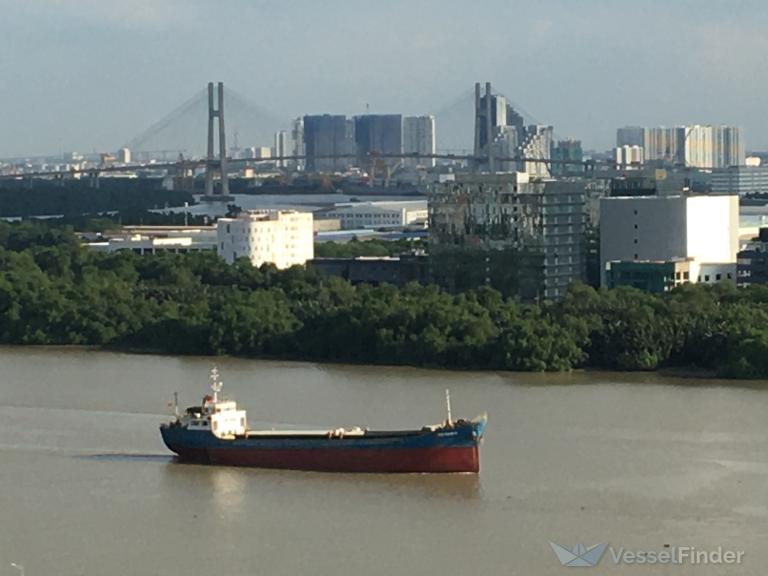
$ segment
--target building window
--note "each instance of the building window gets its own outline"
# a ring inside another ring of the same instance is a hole
[[[722,279],[721,276],[723,275],[719,274],[716,274],[716,281],[720,281]]]
[[[705,275],[704,278],[705,280],[704,281],[708,283],[709,281],[710,283],[710,275]]]
[[[684,271],[683,274],[683,278],[684,280],[688,280],[690,279],[690,275],[688,271]]]

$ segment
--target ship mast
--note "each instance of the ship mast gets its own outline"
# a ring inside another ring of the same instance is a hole
[[[447,423],[448,426],[453,426],[451,410],[450,393],[450,390],[446,388],[445,393],[446,401]]]
[[[213,392],[213,402],[214,404],[218,402],[218,393],[221,391],[223,383],[219,379],[219,374],[218,370],[216,366],[214,366],[211,371],[210,375],[211,385],[211,389]]]

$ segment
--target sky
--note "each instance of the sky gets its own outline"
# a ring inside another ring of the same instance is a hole
[[[222,81],[281,120],[310,113],[438,113],[471,91],[476,81],[488,81],[540,122],[554,125],[557,136],[580,138],[585,148],[603,150],[614,144],[616,127],[626,125],[727,124],[742,127],[748,149],[768,149],[768,117],[764,101],[768,92],[768,6],[764,0],[480,0],[459,2],[454,0],[0,0],[0,158],[40,155],[76,150],[83,152],[116,150],[206,86],[207,81]]]

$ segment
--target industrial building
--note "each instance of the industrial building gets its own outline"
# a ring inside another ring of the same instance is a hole
[[[716,194],[737,194],[741,196],[760,194],[768,194],[768,166],[759,166],[733,166],[726,168],[713,170],[710,180],[712,192]]]
[[[412,201],[389,201],[342,203],[337,204],[332,207],[318,210],[314,213],[316,220],[335,219],[340,221],[342,230],[350,230],[372,228],[403,228],[411,225],[426,224],[428,215],[427,200],[414,200]]]
[[[96,252],[112,252],[129,251],[140,255],[162,253],[183,253],[216,250],[216,229],[212,226],[187,227],[177,226],[127,226],[116,232],[106,233],[98,239],[87,241],[85,245],[89,249]]]
[[[314,254],[313,218],[311,213],[275,210],[243,212],[235,218],[220,218],[217,222],[217,251],[229,264],[241,257],[249,258],[252,264],[257,267],[266,263],[273,264],[280,269],[288,268],[295,265],[304,265],[306,261],[312,259]]]
[[[647,267],[644,263],[663,263],[687,261],[689,266],[687,279],[691,282],[711,283],[723,280],[735,282],[739,227],[739,200],[737,195],[697,196],[680,194],[668,196],[609,197],[600,199],[600,235],[601,285],[606,286],[612,281],[615,285],[617,269],[624,275],[631,270],[638,272]],[[609,282],[609,271],[614,278]],[[616,265],[623,262],[636,264]]]
[[[606,287],[611,289],[623,286],[630,286],[651,293],[661,293],[666,292],[679,285],[691,281],[690,272],[691,264],[690,260],[676,260],[674,261],[608,262],[606,266]]]
[[[488,284],[505,294],[525,300],[561,297],[571,282],[585,279],[586,268],[585,213],[585,183],[577,181],[557,181],[549,179],[532,179],[526,173],[457,175],[455,180],[433,185],[430,198],[430,247],[431,273],[436,282],[450,289],[461,290]]]
[[[386,283],[398,286],[402,286],[410,282],[427,283],[428,273],[427,256],[406,254],[400,256],[390,257],[321,258],[317,258],[309,261],[308,266],[325,274],[342,278],[353,284],[377,284]]]

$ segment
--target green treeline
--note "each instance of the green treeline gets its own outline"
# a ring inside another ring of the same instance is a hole
[[[520,305],[487,288],[452,295],[434,286],[352,286],[344,280],[297,268],[279,272],[270,266],[255,269],[245,260],[229,266],[213,254],[138,256],[131,253],[93,254],[80,247],[70,228],[34,223],[0,224],[0,344],[83,344],[180,354],[226,354],[329,361],[508,370],[566,370],[582,366],[627,370],[651,370],[661,367],[698,367],[730,377],[768,377],[768,287],[740,289],[725,285],[710,287],[685,286],[661,297],[631,289],[600,291],[578,284],[558,303]]]

